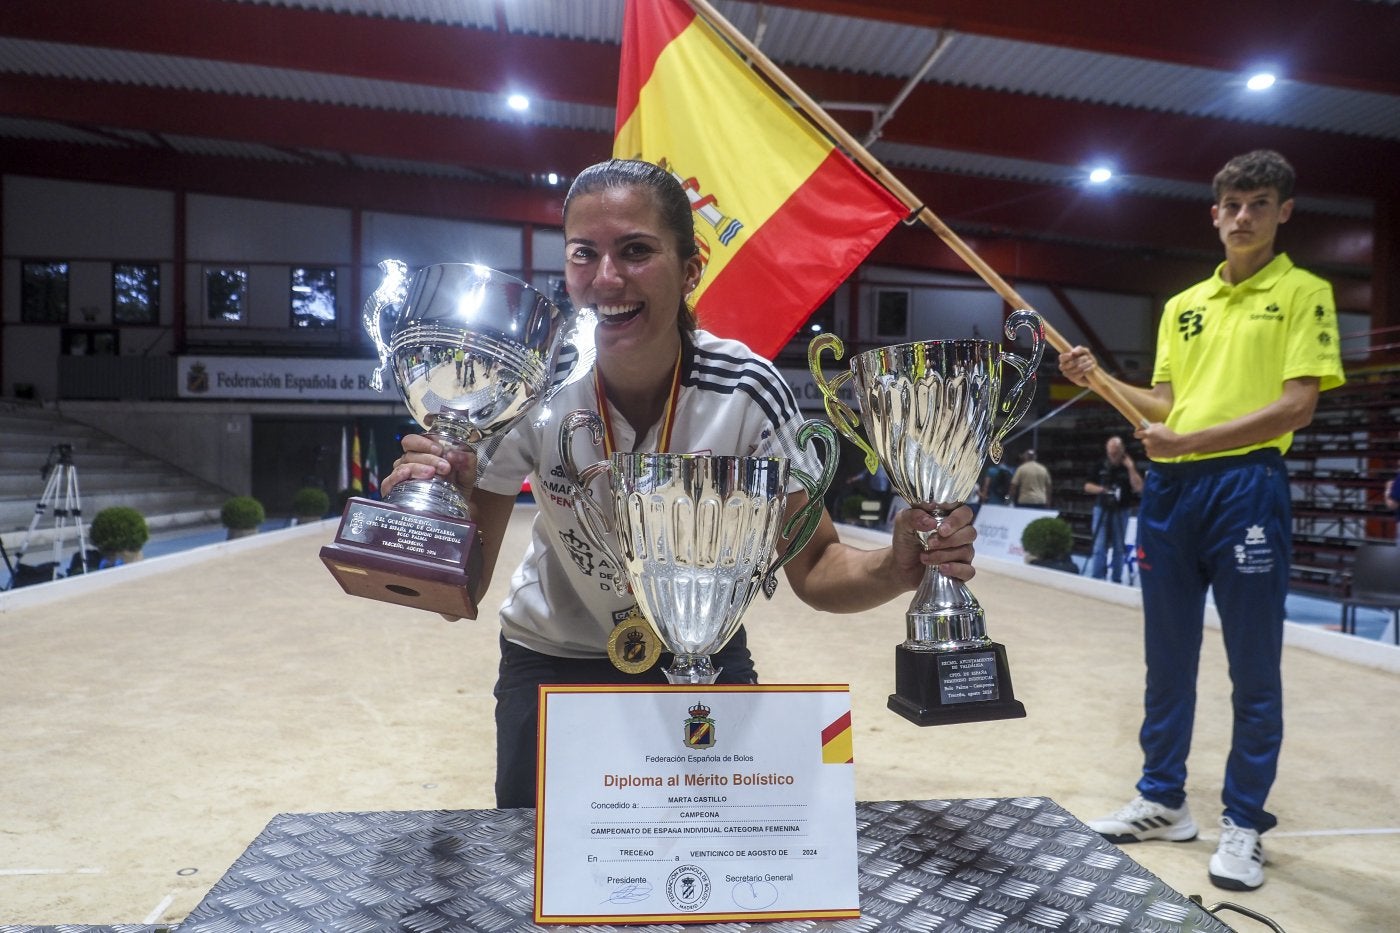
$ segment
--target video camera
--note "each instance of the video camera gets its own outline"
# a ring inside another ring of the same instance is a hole
[[[52,445],[44,464],[41,468],[41,477],[47,479],[54,466],[58,465],[65,466],[73,466],[73,449],[70,443]]]

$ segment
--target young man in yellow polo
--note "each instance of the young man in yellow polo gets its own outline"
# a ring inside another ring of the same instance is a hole
[[[1214,179],[1213,219],[1226,257],[1213,276],[1168,300],[1160,323],[1152,389],[1137,388],[1111,379],[1152,423],[1135,431],[1152,462],[1142,495],[1137,536],[1147,670],[1144,721],[1139,735],[1145,761],[1136,798],[1122,809],[1088,824],[1111,841],[1190,840],[1198,834],[1185,797],[1186,765],[1192,734],[1205,599],[1209,588],[1219,611],[1233,686],[1234,725],[1231,751],[1225,766],[1218,847],[1208,866],[1211,882],[1224,889],[1251,890],[1264,883],[1262,834],[1278,822],[1264,807],[1275,776],[1282,735],[1281,646],[1291,549],[1290,492],[1283,458],[1294,432],[1311,422],[1319,393],[1343,384],[1335,309],[1331,286],[1275,251],[1275,234],[1293,213],[1294,170],[1280,154],[1262,149],[1230,160]],[[1059,355],[1060,369],[1069,380],[1085,386],[1097,363],[1083,346]]]

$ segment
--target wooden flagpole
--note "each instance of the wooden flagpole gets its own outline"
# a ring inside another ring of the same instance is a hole
[[[852,158],[913,212],[916,218],[935,233],[1014,309],[1034,309],[964,241],[860,143],[784,73],[780,68],[731,24],[706,0],[686,0],[692,8],[762,71],[766,77],[799,106],[806,115],[850,154]],[[1136,427],[1146,427],[1150,421],[1096,368],[1090,378],[1090,386]],[[1048,322],[1043,323],[1046,338],[1060,353],[1071,349],[1071,344]]]

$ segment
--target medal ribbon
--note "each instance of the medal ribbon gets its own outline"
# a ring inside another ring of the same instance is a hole
[[[668,452],[674,420],[674,412],[679,393],[680,384],[681,355],[679,351],[673,371],[670,390],[658,435],[658,453]],[[616,448],[613,436],[612,422],[609,415],[605,389],[599,368],[595,365],[594,370],[595,389],[599,402],[599,412],[604,424],[604,450],[605,458],[610,459]]]

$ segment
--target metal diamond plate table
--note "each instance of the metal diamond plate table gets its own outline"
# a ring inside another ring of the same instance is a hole
[[[1027,798],[869,802],[857,804],[860,918],[847,920],[691,925],[638,925],[615,928],[638,933],[749,932],[778,933],[896,931],[914,933],[1229,933],[1231,929],[1143,868],[1048,798]],[[180,926],[177,933],[325,933],[518,933],[546,929],[533,924],[534,810],[483,810],[278,814]],[[590,933],[614,928],[589,925]]]

